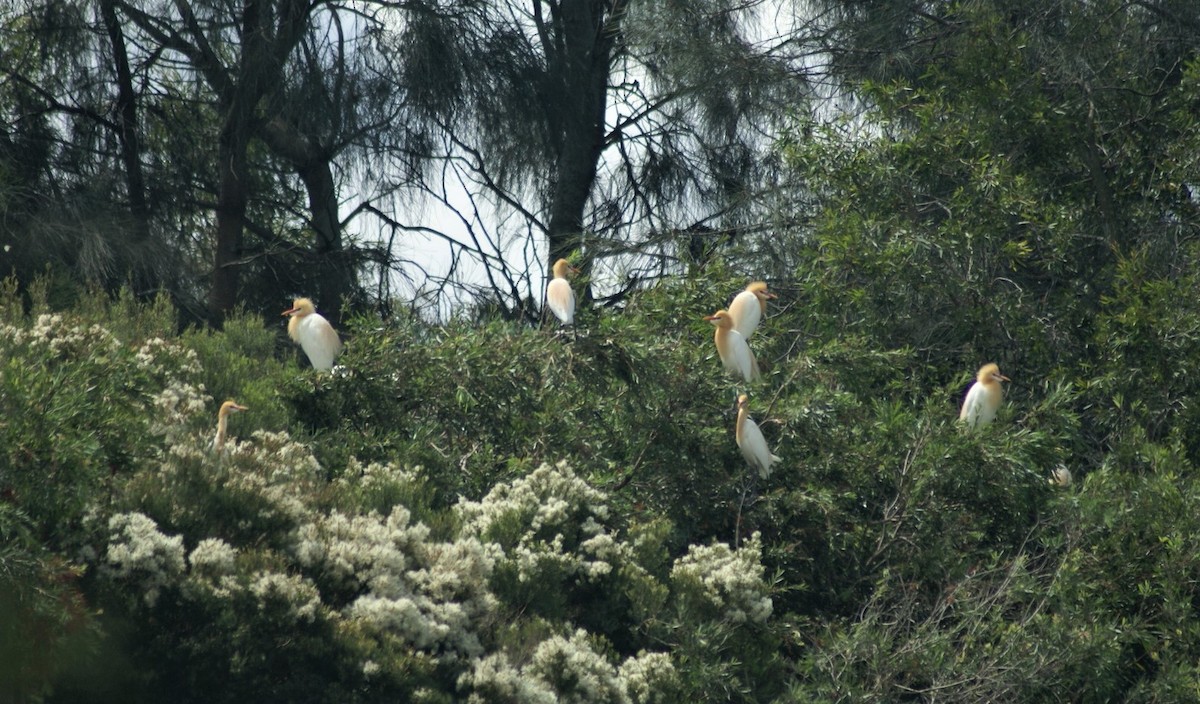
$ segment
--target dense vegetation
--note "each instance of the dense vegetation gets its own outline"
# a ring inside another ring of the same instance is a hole
[[[1200,288],[1200,76],[1193,3],[947,3],[934,14],[906,3],[827,1],[844,54],[830,54],[859,110],[832,120],[792,115],[792,130],[772,145],[784,182],[762,236],[712,237],[677,274],[642,284],[611,307],[583,306],[576,334],[490,315],[488,306],[437,324],[414,315],[348,314],[339,325],[347,346],[333,373],[315,373],[282,333],[281,320],[232,312],[219,330],[194,326],[171,298],[90,290],[63,268],[7,279],[0,291],[0,648],[0,701],[265,701],[375,702],[980,701],[1178,702],[1200,698]],[[723,374],[705,317],[759,277],[780,295],[752,342],[765,378],[747,386]],[[992,360],[1013,380],[997,421],[971,431],[956,422],[959,402],[977,367]],[[747,467],[734,443],[735,397],[742,391],[779,462],[765,479]],[[230,397],[251,408],[231,420],[228,452],[211,451],[217,404]],[[1067,487],[1050,481],[1062,469],[1075,478]]]

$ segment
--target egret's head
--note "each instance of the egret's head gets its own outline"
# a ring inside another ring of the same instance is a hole
[[[248,410],[248,407],[242,406],[232,400],[226,400],[221,406],[219,412],[219,417],[222,418],[226,417],[230,414],[243,411]]]
[[[739,411],[748,409],[748,404],[749,400],[747,394],[739,394],[737,402],[737,408]]]
[[[559,258],[552,266],[554,278],[568,278],[568,274],[576,274],[580,271],[576,267],[572,266],[568,260]]]
[[[706,316],[704,319],[713,323],[716,327],[724,329],[730,329],[733,325],[733,321],[731,316],[727,310],[722,309],[713,314],[714,315]]]
[[[766,299],[772,299],[777,298],[775,294],[768,292],[768,286],[766,282],[756,281],[748,285],[746,290],[752,293],[761,300]]]
[[[281,315],[286,316],[301,316],[301,317],[315,313],[315,307],[310,298],[296,298],[293,302],[293,307],[287,310],[283,311]]]
[[[981,383],[986,385],[994,383],[1011,381],[1009,378],[1001,374],[998,365],[994,363],[989,363],[980,368],[976,379]]]

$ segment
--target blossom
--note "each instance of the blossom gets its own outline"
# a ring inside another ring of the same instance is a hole
[[[730,623],[765,622],[772,612],[772,602],[767,593],[768,589],[763,579],[764,569],[761,563],[761,535],[756,532],[746,544],[735,551],[722,542],[707,546],[692,545],[686,555],[676,561],[671,572],[671,579],[677,586],[719,610]]]
[[[141,513],[133,512],[114,515],[109,522],[110,540],[105,556],[105,572],[115,579],[127,579],[136,582],[147,605],[154,607],[163,588],[174,584],[184,572],[185,567],[182,537],[164,535],[153,520]]]
[[[199,571],[211,576],[219,576],[231,574],[234,570],[237,551],[222,540],[213,538],[207,538],[200,541],[187,558],[194,572]]]
[[[566,463],[555,465],[544,464],[533,472],[510,483],[497,484],[480,502],[461,500],[455,507],[456,514],[463,520],[463,534],[500,540],[507,549],[507,556],[517,568],[518,579],[523,582],[537,582],[555,573],[594,581],[611,573],[615,563],[629,557],[629,547],[615,540],[601,523],[608,515],[605,493],[592,487],[574,473]]]
[[[470,537],[447,543],[429,541],[429,527],[412,520],[408,509],[396,505],[386,517],[373,512],[364,516],[349,516],[335,511],[299,526],[294,534],[293,553],[299,565],[316,571],[338,590],[358,592],[343,610],[345,617],[382,639],[396,640],[411,647],[450,659],[478,655],[483,651],[476,629],[494,611],[497,601],[487,586],[496,558],[496,547]]]

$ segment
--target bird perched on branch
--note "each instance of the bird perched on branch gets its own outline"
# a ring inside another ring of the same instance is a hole
[[[1060,488],[1065,488],[1070,486],[1073,480],[1070,470],[1065,465],[1058,465],[1052,472],[1052,476],[1049,481],[1050,485]]]
[[[295,342],[300,345],[314,368],[325,371],[331,370],[336,356],[340,353],[342,345],[337,333],[325,318],[316,312],[313,302],[307,298],[296,298],[291,309],[283,311],[282,315],[291,317],[288,326],[288,335]]]
[[[754,420],[749,417],[748,408],[748,397],[745,393],[738,396],[738,411],[735,434],[736,442],[743,456],[748,464],[758,471],[760,477],[765,478],[769,476],[771,465],[781,459],[777,456],[772,454],[760,429]]]
[[[766,314],[767,300],[776,298],[775,294],[768,292],[766,282],[756,281],[748,285],[746,289],[736,295],[730,305],[728,310],[733,319],[733,327],[738,332],[748,341]]]
[[[219,453],[223,451],[227,433],[228,417],[230,414],[248,410],[248,408],[240,405],[232,400],[227,400],[221,406],[218,413],[217,431],[212,446],[215,451]]]
[[[741,377],[746,382],[757,380],[760,374],[756,360],[744,337],[733,327],[734,321],[729,312],[723,309],[704,319],[713,323],[716,327],[714,339],[719,356],[726,371],[733,375]]]
[[[989,363],[980,368],[977,374],[977,381],[972,384],[966,396],[960,412],[960,420],[965,420],[968,426],[972,428],[991,423],[994,419],[1003,400],[1003,389],[1000,382],[1011,381],[1001,374],[997,364]]]
[[[568,280],[568,275],[580,272],[565,259],[558,259],[553,266],[553,279],[547,284],[546,295],[546,304],[563,325],[572,325],[576,306],[575,294]]]

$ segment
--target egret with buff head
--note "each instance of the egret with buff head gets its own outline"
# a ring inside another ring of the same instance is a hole
[[[746,289],[736,295],[730,305],[728,310],[733,319],[733,327],[738,332],[748,341],[750,337],[755,331],[766,314],[767,300],[776,298],[775,294],[768,292],[766,282],[756,281],[748,285]]]
[[[335,359],[342,349],[342,343],[329,321],[316,312],[313,302],[307,298],[296,298],[293,303],[293,307],[281,313],[285,316],[290,316],[288,327],[288,335],[296,343],[300,345],[313,367],[318,370],[327,371],[332,369]]]
[[[753,419],[749,417],[748,408],[748,397],[745,393],[738,396],[738,411],[735,434],[736,442],[745,460],[752,468],[757,470],[760,477],[765,478],[769,476],[772,463],[779,462],[780,458],[771,452],[759,427]]]
[[[991,423],[997,414],[1003,399],[1003,389],[1000,382],[1010,381],[1008,377],[1001,374],[997,364],[989,363],[980,368],[977,374],[977,378],[968,391],[960,412],[960,420],[965,420],[969,428],[973,428]]]
[[[573,325],[576,304],[575,294],[568,280],[569,275],[576,274],[580,271],[565,259],[558,259],[553,266],[553,279],[547,284],[546,295],[546,304],[563,325]]]
[[[227,400],[221,406],[218,413],[218,421],[216,434],[212,446],[215,451],[219,453],[223,452],[227,434],[228,418],[231,414],[248,410],[248,408],[240,405],[232,400]]]
[[[744,337],[733,326],[733,318],[728,311],[722,309],[704,319],[713,323],[716,327],[714,339],[719,356],[726,371],[748,382],[761,378],[756,360]]]

